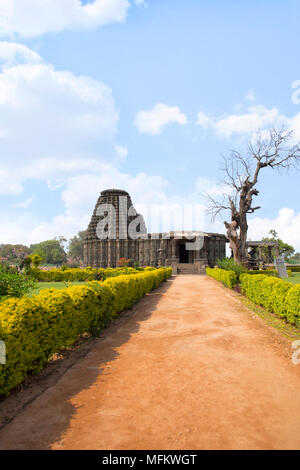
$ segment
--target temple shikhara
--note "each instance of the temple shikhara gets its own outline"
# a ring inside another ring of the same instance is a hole
[[[84,265],[102,268],[117,267],[121,258],[131,259],[138,262],[140,266],[151,266],[155,267],[166,266],[172,266],[174,272],[204,273],[207,266],[213,267],[218,259],[226,256],[226,245],[227,239],[225,235],[221,234],[192,231],[178,232],[174,231],[161,233],[147,233],[145,223],[142,215],[136,213],[129,194],[125,190],[109,189],[101,192],[88,227],[87,234],[84,244]],[[113,215],[109,210],[113,206]],[[115,230],[110,231],[110,224]]]

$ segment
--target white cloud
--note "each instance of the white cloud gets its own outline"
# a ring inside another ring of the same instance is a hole
[[[64,208],[62,212],[49,220],[39,218],[31,213],[29,209],[15,213],[13,219],[11,214],[2,215],[0,230],[0,242],[21,243],[29,244],[61,235],[70,238],[80,230],[86,229],[89,222],[98,197],[101,191],[108,188],[118,188],[127,190],[131,196],[135,209],[144,215],[149,231],[154,232],[173,229],[179,230],[197,229],[224,233],[224,225],[218,221],[212,225],[205,212],[205,205],[199,200],[199,180],[187,195],[177,195],[169,196],[170,184],[166,179],[158,175],[151,175],[143,173],[132,175],[122,172],[111,165],[98,163],[97,171],[90,166],[86,165],[87,172],[71,176],[66,176],[61,193],[61,198]],[[210,180],[203,178],[202,186],[211,184]]]
[[[14,175],[13,169],[12,167],[11,171],[5,170],[5,171],[0,169],[0,195],[17,195],[21,193],[22,193],[23,188],[21,182],[17,180],[16,175]]]
[[[125,21],[128,9],[130,5],[127,0],[95,0],[84,5],[78,0],[1,0],[0,5],[0,35],[13,37],[15,34],[25,37],[35,37],[50,32],[56,32],[66,30],[82,30],[95,29],[109,23],[121,23]]]
[[[300,212],[296,213],[292,208],[283,208],[279,210],[277,217],[273,219],[267,218],[255,217],[249,218],[249,227],[248,238],[252,240],[259,240],[263,237],[267,236],[270,229],[275,229],[279,236],[283,241],[292,245],[298,251],[300,251]]]
[[[11,206],[15,208],[19,208],[23,209],[27,208],[31,205],[34,198],[35,197],[30,197],[21,202],[11,204],[13,205]]]
[[[227,193],[228,191],[228,187],[223,186],[208,178],[202,177],[198,177],[196,180],[195,188],[199,195],[207,194],[211,196],[219,196]]]
[[[205,128],[207,128],[213,126],[213,118],[212,120],[209,116],[202,112],[198,112],[197,117],[197,119],[196,124]]]
[[[156,203],[158,204],[167,200],[165,190],[168,186],[167,180],[159,176],[140,173],[134,176],[121,172],[113,166],[106,164],[99,164],[96,173],[84,173],[79,175],[68,177],[65,182],[61,197],[64,207],[64,212],[55,216],[51,221],[43,220],[38,220],[30,216],[31,224],[24,222],[24,217],[18,216],[13,222],[10,217],[2,217],[2,221],[0,231],[0,242],[5,243],[11,240],[28,244],[55,237],[59,235],[63,235],[68,238],[74,235],[80,230],[86,229],[89,222],[98,197],[102,190],[113,187],[128,190],[137,209],[141,205],[147,205],[151,203]]]
[[[86,76],[76,76],[68,71],[56,71],[52,65],[44,63],[35,52],[20,44],[2,42],[0,46],[0,59],[4,60],[0,76],[0,160],[1,164],[0,179],[3,183],[0,189],[1,193],[19,193],[23,179],[30,178],[50,178],[55,175],[56,179],[69,172],[80,171],[81,167],[97,168],[97,164],[104,161],[115,162],[120,161],[127,156],[127,148],[115,143],[115,138],[119,116],[109,87],[103,83]],[[18,166],[18,173],[14,171]]]
[[[218,119],[216,118],[212,118],[201,112],[198,115],[197,124],[203,127],[211,127],[219,135],[229,138],[234,134],[244,135],[253,133],[259,128],[266,128],[271,126],[282,125],[282,124],[289,125],[290,121],[286,116],[282,115],[276,107],[269,109],[262,105],[250,106],[246,113],[232,114]],[[300,116],[299,118],[299,128],[300,126]]]
[[[256,95],[253,89],[250,89],[247,93],[245,97],[246,99],[250,101],[254,101],[256,97]]]
[[[163,127],[168,124],[175,122],[181,125],[186,124],[187,120],[185,115],[181,112],[178,106],[169,106],[165,104],[161,103],[157,103],[153,108],[147,111],[139,111],[136,116],[134,122],[139,132],[144,133],[155,135],[161,134]]]
[[[11,42],[2,41],[0,44],[0,60],[4,66],[11,66],[16,63],[23,63],[21,62],[30,63],[39,63],[42,61],[40,56],[34,51],[23,45]]]

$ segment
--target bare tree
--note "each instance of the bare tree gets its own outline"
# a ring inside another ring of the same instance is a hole
[[[300,163],[300,142],[292,146],[293,135],[293,131],[282,129],[278,130],[273,128],[266,131],[258,130],[254,138],[249,141],[245,154],[232,150],[229,156],[223,158],[223,163],[222,170],[225,176],[221,184],[225,189],[222,197],[218,200],[214,196],[206,194],[209,204],[208,211],[211,215],[213,220],[224,211],[229,211],[232,220],[224,222],[235,261],[241,264],[247,257],[247,251],[246,246],[248,226],[247,221],[247,215],[253,213],[261,207],[255,206],[253,200],[254,196],[258,196],[259,192],[256,186],[258,182],[258,178],[261,170],[268,167],[274,170],[289,169],[292,167],[297,168]]]

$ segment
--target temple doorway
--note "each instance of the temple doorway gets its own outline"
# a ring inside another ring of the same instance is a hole
[[[189,261],[189,252],[190,251],[186,250],[186,243],[183,243],[179,245],[179,263],[188,263]]]

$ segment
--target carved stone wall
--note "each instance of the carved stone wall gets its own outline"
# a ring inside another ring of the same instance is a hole
[[[138,261],[140,266],[172,266],[175,272],[180,265],[180,244],[193,241],[176,238],[173,231],[168,234],[146,234],[143,218],[134,210],[130,196],[126,191],[115,189],[109,189],[101,192],[92,215],[88,228],[83,250],[84,254],[84,266],[101,267],[99,268],[116,267],[120,258],[129,258],[135,261]],[[188,264],[194,265],[194,272],[203,272],[206,266],[214,266],[217,259],[225,256],[227,238],[223,234],[204,233],[204,243],[201,249],[190,250],[188,253]],[[97,225],[108,215],[97,209],[105,204],[110,204],[114,206],[116,218],[116,230],[114,239],[99,239],[97,232]],[[137,216],[142,218],[143,225],[140,237],[134,240],[128,237],[128,228],[131,222],[135,221]],[[123,214],[122,207],[131,214],[126,219],[121,215]],[[120,204],[125,206],[120,207]]]

